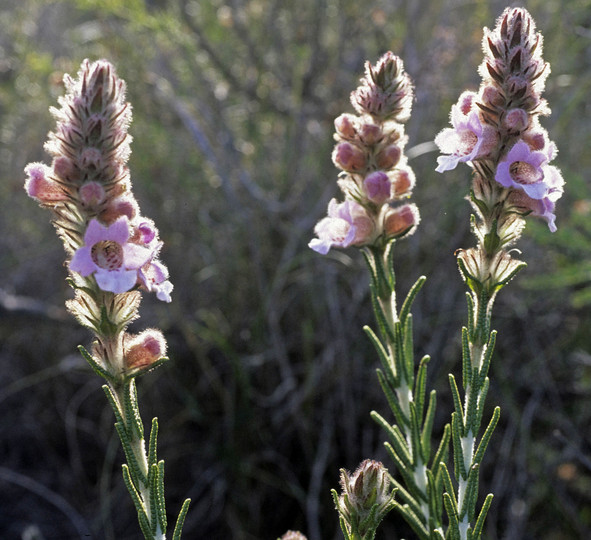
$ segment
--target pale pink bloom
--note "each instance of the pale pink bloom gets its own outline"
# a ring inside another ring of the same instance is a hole
[[[52,204],[63,201],[68,199],[64,191],[60,186],[60,184],[49,177],[52,169],[41,163],[31,163],[24,169],[28,177],[25,183],[25,189],[30,197],[37,199],[40,203],[47,204]]]
[[[436,172],[442,172],[454,169],[459,162],[471,161],[488,155],[496,143],[498,135],[492,126],[482,123],[477,111],[472,111],[465,115],[458,105],[452,105],[451,120],[453,128],[444,128],[435,139],[435,143],[440,149],[443,154],[450,154],[437,157],[438,165]]]
[[[159,260],[151,260],[139,269],[138,276],[140,282],[148,292],[155,292],[158,299],[167,303],[171,302],[171,293],[173,289],[173,285],[168,279],[169,275],[168,270]]]
[[[138,270],[153,258],[153,250],[129,242],[130,230],[128,218],[123,216],[106,228],[95,219],[91,220],[87,228],[84,238],[85,245],[76,250],[69,265],[70,269],[85,277],[93,275],[100,289],[118,294],[126,292],[135,286],[138,279]]]
[[[337,203],[336,199],[332,199],[328,206],[328,216],[320,221],[315,228],[315,232],[318,237],[310,241],[309,247],[321,254],[326,255],[332,247],[348,247],[352,245],[362,245],[370,242],[375,233],[375,226],[373,221],[369,216],[363,206],[354,201],[348,200],[342,203]]]
[[[523,191],[527,196],[533,199],[542,199],[548,195],[552,187],[564,183],[556,178],[561,177],[557,168],[547,166],[548,161],[553,157],[556,151],[553,144],[549,145],[546,151],[532,151],[524,141],[518,141],[511,149],[503,160],[498,165],[494,179],[504,187]]]
[[[550,188],[547,195],[540,199],[533,199],[529,197],[522,191],[513,191],[510,195],[510,203],[531,212],[532,215],[540,217],[546,220],[550,231],[555,233],[557,229],[555,222],[556,217],[554,213],[555,205],[556,201],[562,196],[564,181],[558,169],[552,166],[548,166],[549,172],[546,174],[549,178]]]

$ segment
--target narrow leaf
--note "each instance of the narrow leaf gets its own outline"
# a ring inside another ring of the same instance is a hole
[[[404,467],[412,467],[412,459],[404,437],[396,425],[392,426],[378,413],[373,410],[370,414],[373,420],[377,422],[386,432],[396,454],[400,459]]]
[[[375,348],[389,383],[396,387],[399,383],[397,375],[393,369],[393,363],[378,337],[369,326],[364,326],[363,329],[368,336]]]
[[[411,308],[416,296],[423,286],[426,280],[426,276],[420,276],[411,288],[404,301],[400,310],[400,314],[399,319],[404,324],[410,312]]]
[[[158,425],[158,421],[156,417],[153,417],[150,435],[148,449],[148,463],[149,467],[158,462],[157,461],[157,445]]]
[[[461,443],[462,436],[459,415],[455,411],[452,415],[451,429],[452,429],[453,456],[454,466],[454,473],[456,477],[465,479],[467,475],[464,462],[463,449]]]
[[[455,378],[451,373],[449,376],[449,380],[455,412],[459,416],[461,424],[462,432],[464,428],[463,423],[463,415],[464,413],[458,388],[456,383]]]
[[[490,334],[489,339],[484,352],[483,357],[483,361],[479,376],[480,376],[479,386],[482,387],[484,381],[487,376],[495,345],[497,332],[494,329]]]
[[[397,396],[390,386],[386,380],[384,375],[381,370],[377,370],[378,379],[383,392],[394,415],[398,424],[402,426],[405,426],[409,424],[409,420],[402,410],[400,406],[399,401]]]
[[[451,428],[450,424],[446,424],[444,428],[444,432],[437,451],[432,462],[431,468],[436,478],[439,476],[440,466],[442,462],[446,462],[448,457],[449,449],[449,443],[451,435]]]
[[[458,511],[460,521],[464,521],[466,515],[469,523],[473,521],[478,494],[479,472],[479,464],[475,463],[471,468],[468,474],[468,477],[465,489],[466,489],[462,506]]]
[[[483,456],[497,424],[500,417],[500,407],[496,406],[493,412],[493,415],[478,446],[477,450],[475,454],[473,462],[476,463],[482,463]]]
[[[426,389],[427,369],[427,365],[430,360],[430,356],[424,356],[421,360],[418,368],[415,383],[414,396],[417,412],[417,416],[421,421],[423,417]]]
[[[453,506],[449,493],[444,493],[443,498],[444,504],[448,517],[449,523],[446,538],[450,540],[461,540],[460,537],[459,527],[457,515]]]
[[[429,463],[431,451],[431,438],[436,409],[436,391],[432,390],[430,394],[429,403],[421,435],[421,444],[423,455],[423,459],[424,463]]]
[[[465,389],[472,377],[472,361],[470,349],[469,337],[469,333],[467,327],[463,327],[461,332],[462,348],[462,370],[463,386]]]
[[[482,533],[483,528],[484,524],[487,514],[492,502],[493,494],[488,494],[486,497],[474,527],[473,532],[472,538],[475,540],[479,540]]]
[[[95,373],[110,382],[115,381],[111,374],[102,367],[83,346],[79,344],[78,349],[82,356],[87,362],[91,367]]]

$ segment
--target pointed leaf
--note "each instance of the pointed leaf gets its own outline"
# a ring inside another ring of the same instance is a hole
[[[403,325],[410,312],[411,308],[416,296],[423,286],[426,280],[426,276],[420,276],[411,288],[404,301],[401,309],[399,318]]]
[[[186,516],[188,512],[191,499],[187,498],[184,502],[179,513],[175,527],[173,533],[172,540],[180,540],[181,538],[182,530]]]
[[[378,380],[390,407],[395,417],[396,421],[399,425],[404,426],[408,425],[410,420],[407,417],[402,410],[399,403],[398,397],[392,389],[386,380],[384,375],[381,370],[377,370]]]
[[[427,369],[427,365],[430,360],[430,356],[424,356],[420,361],[416,376],[414,394],[418,418],[422,421],[424,410],[424,406],[426,389]]]
[[[429,403],[421,435],[421,445],[423,453],[423,459],[424,463],[429,463],[431,451],[431,438],[436,409],[436,390],[431,390]]]
[[[496,406],[493,412],[493,415],[478,446],[476,453],[475,452],[473,463],[481,463],[485,452],[493,432],[497,424],[500,417],[500,407]]]
[[[393,372],[393,363],[381,342],[370,327],[364,325],[363,329],[370,339],[375,348],[383,368],[386,377],[389,383],[394,387],[398,386],[399,382],[397,375]]]
[[[83,357],[88,363],[96,374],[106,379],[107,381],[112,382],[114,381],[114,377],[98,363],[86,349],[82,345],[78,345],[78,349]]]
[[[488,494],[486,497],[474,527],[473,532],[472,538],[475,540],[479,540],[481,536],[486,516],[491,505],[493,497],[493,494]]]

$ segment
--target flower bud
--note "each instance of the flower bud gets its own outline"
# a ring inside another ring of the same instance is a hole
[[[93,181],[84,183],[79,189],[78,194],[81,204],[87,208],[95,208],[105,200],[105,191],[103,187],[100,183]]]
[[[369,199],[376,204],[380,205],[387,201],[390,197],[391,189],[391,182],[387,175],[382,171],[376,171],[368,175],[364,180],[364,185],[365,191]]]
[[[301,533],[302,532],[296,531],[290,531],[292,530],[288,531],[283,535],[281,537],[279,540],[307,540],[306,536]]]
[[[382,129],[378,125],[370,123],[365,123],[361,126],[359,135],[362,142],[368,145],[373,145],[380,141],[383,136]]]
[[[406,235],[412,234],[415,230],[420,220],[418,209],[415,204],[409,204],[393,208],[388,208],[384,217],[384,224],[383,228],[385,236],[389,238],[400,238]]]
[[[130,371],[143,370],[151,366],[166,354],[166,342],[164,336],[159,330],[153,329],[149,329],[133,337],[128,335],[125,345],[125,366]]]
[[[365,459],[351,476],[346,470],[341,470],[341,480],[342,494],[337,500],[334,494],[337,505],[337,509],[341,517],[346,524],[349,531],[361,538],[374,538],[375,531],[383,518],[394,506],[394,497],[390,487],[390,481],[387,470],[380,462]]]
[[[485,106],[496,108],[494,107],[502,107],[504,104],[504,100],[503,96],[499,90],[493,85],[488,84],[483,86],[480,92],[480,98]]]
[[[525,130],[529,123],[529,116],[525,110],[519,108],[515,108],[507,111],[507,112],[504,118],[504,125],[506,129],[510,132],[515,133],[519,133]]]
[[[139,212],[139,207],[137,202],[131,193],[127,193],[110,200],[106,208],[100,213],[100,218],[104,223],[109,224],[117,220],[120,216],[125,216],[131,221]]]
[[[411,168],[405,168],[403,169],[397,169],[391,173],[391,193],[390,197],[391,199],[404,197],[409,195],[415,184],[415,176]]]
[[[54,174],[63,180],[75,180],[77,175],[76,172],[76,168],[73,162],[67,157],[62,155],[55,158],[52,165],[53,167]]]
[[[354,139],[357,133],[355,127],[356,119],[353,115],[349,114],[343,114],[336,118],[334,124],[337,135],[345,139]]]
[[[82,152],[80,156],[80,164],[82,168],[92,168],[96,169],[100,168],[101,163],[102,159],[102,154],[100,150],[96,148],[90,147],[86,147]]]
[[[347,142],[338,143],[333,152],[333,162],[342,169],[349,172],[358,172],[363,170],[366,166],[367,162],[365,154],[361,149],[354,145]]]
[[[388,170],[394,167],[399,161],[402,153],[400,147],[394,144],[391,144],[384,148],[377,154],[375,159],[377,167],[384,170]]]

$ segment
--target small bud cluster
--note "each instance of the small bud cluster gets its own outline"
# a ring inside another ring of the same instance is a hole
[[[80,322],[94,331],[100,341],[95,347],[95,359],[101,368],[112,374],[128,373],[155,363],[165,352],[164,338],[156,331],[152,331],[152,339],[134,340],[124,333],[125,326],[137,316],[140,289],[152,292],[161,300],[170,302],[173,287],[168,278],[168,269],[157,259],[162,246],[154,222],[141,215],[139,206],[131,191],[131,181],[127,163],[130,153],[130,136],[127,131],[131,120],[131,106],[125,100],[125,83],[117,77],[112,64],[103,60],[92,63],[85,59],[76,79],[65,76],[66,95],[59,99],[60,108],[50,109],[57,123],[44,148],[54,158],[50,167],[40,162],[29,164],[25,170],[28,176],[24,186],[28,195],[53,212],[55,225],[69,258],[68,264],[76,297],[68,303],[68,308]]]
[[[434,140],[444,155],[439,157],[437,171],[441,172],[452,169],[460,162],[469,162],[477,172],[474,187],[474,196],[487,207],[502,201],[497,218],[501,227],[509,228],[510,215],[517,213],[523,215],[531,213],[546,219],[551,231],[556,231],[554,210],[556,201],[562,196],[564,181],[559,170],[550,164],[557,152],[555,144],[549,140],[546,130],[540,126],[538,117],[550,113],[546,101],[540,96],[551,67],[542,59],[542,35],[535,31],[535,23],[527,11],[521,8],[507,8],[499,19],[494,30],[484,29],[483,45],[485,56],[479,71],[483,79],[479,92],[464,92],[452,108],[451,117],[452,128],[446,128]],[[505,189],[498,200],[489,200],[490,187],[486,184],[495,183]]]
[[[382,463],[369,459],[363,461],[354,473],[350,474],[345,470],[341,469],[341,493],[337,501],[337,510],[346,524],[348,532],[358,534],[353,538],[372,538],[379,524],[385,515],[394,507],[394,493],[390,488],[390,481],[387,470]]]
[[[328,216],[320,221],[315,228],[316,237],[308,245],[315,251],[325,255],[332,247],[341,247],[373,245],[384,245],[389,241],[413,233],[419,221],[418,211],[414,203],[394,207],[395,202],[409,197],[415,182],[414,173],[408,165],[403,150],[407,140],[403,125],[410,116],[413,94],[410,78],[404,71],[402,61],[389,51],[373,66],[367,61],[365,77],[361,79],[361,84],[351,95],[351,102],[359,115],[343,114],[335,120],[335,138],[337,142],[332,155],[334,164],[342,171],[338,183],[345,197],[344,202],[339,203],[333,198],[328,205]]]

